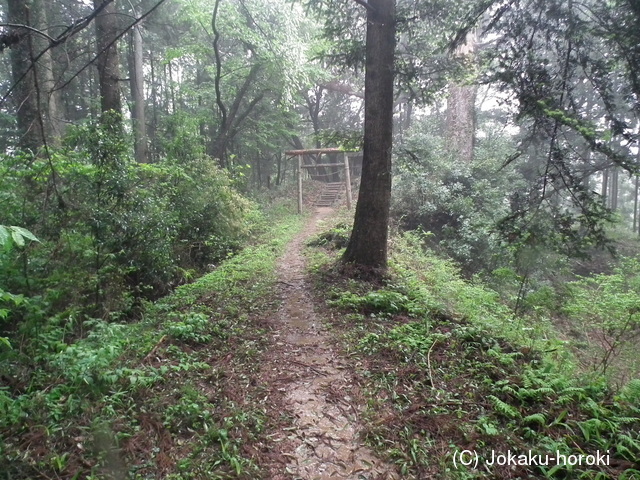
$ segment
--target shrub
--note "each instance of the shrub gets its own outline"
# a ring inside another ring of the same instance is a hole
[[[612,373],[610,368],[615,367],[614,375],[623,381],[638,375],[640,368],[637,358],[637,342],[640,337],[640,298],[638,294],[640,288],[640,258],[628,258],[622,260],[612,274],[600,274],[573,282],[567,285],[568,296],[563,311],[573,326],[584,335],[582,339],[588,344],[588,357],[584,355],[586,361],[594,370],[603,374]]]
[[[228,175],[223,171],[194,144],[191,148],[177,145],[167,149],[168,156],[155,164],[138,164],[133,161],[128,140],[117,117],[106,115],[100,121],[70,128],[61,148],[44,157],[16,154],[3,157],[0,166],[0,192],[12,192],[1,195],[2,216],[7,223],[23,225],[36,234],[42,243],[0,253],[0,289],[34,298],[32,309],[13,309],[13,325],[22,325],[25,338],[30,338],[29,330],[41,328],[47,318],[60,313],[81,318],[99,318],[117,320],[139,314],[143,299],[156,298],[192,276],[191,272],[202,272],[238,250],[248,237],[257,206],[236,192]],[[18,242],[27,237],[18,230],[4,229],[0,234],[13,235]]]

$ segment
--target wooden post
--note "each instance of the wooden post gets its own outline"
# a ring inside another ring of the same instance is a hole
[[[350,174],[349,159],[346,151],[343,155],[344,159],[345,176],[346,196],[347,208],[350,209],[352,208],[352,202],[351,179]]]
[[[298,158],[298,213],[301,214],[302,212],[302,208],[303,204],[302,199],[302,175],[303,167],[302,169],[303,161],[303,155],[299,153]]]
[[[640,232],[638,228],[639,224],[638,219],[638,214],[639,180],[640,176],[636,175],[635,179],[634,198],[634,203],[633,226],[633,233]]]

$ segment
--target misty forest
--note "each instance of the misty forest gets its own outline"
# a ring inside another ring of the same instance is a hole
[[[323,480],[531,479],[640,480],[640,2],[632,0],[7,0],[0,2],[0,479],[93,480]]]

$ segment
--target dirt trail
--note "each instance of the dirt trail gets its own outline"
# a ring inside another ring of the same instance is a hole
[[[291,242],[279,263],[279,276],[283,291],[283,303],[272,325],[274,347],[268,354],[262,369],[264,380],[271,383],[270,388],[278,391],[280,412],[273,412],[294,420],[291,425],[271,435],[273,443],[270,447],[272,458],[287,458],[283,463],[271,465],[271,478],[275,480],[287,479],[314,480],[334,479],[367,480],[381,479],[390,480],[399,478],[391,466],[383,463],[359,439],[359,419],[358,392],[346,363],[334,349],[321,318],[315,314],[312,299],[305,278],[305,259],[302,253],[305,241],[319,229],[319,223],[333,210],[329,208],[318,208],[316,214],[302,233]]]

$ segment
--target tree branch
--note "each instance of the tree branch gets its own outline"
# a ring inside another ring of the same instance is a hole
[[[354,0],[355,2],[356,3],[360,5],[365,7],[368,10],[372,12],[376,12],[376,10],[373,6],[369,4],[367,0]]]
[[[42,31],[28,25],[21,24],[7,23],[0,23],[0,27],[7,27],[15,29],[25,29],[35,33],[45,38],[50,42],[54,42],[57,40]],[[4,33],[0,35],[0,53],[4,48],[5,46],[9,46],[15,42],[7,43],[4,39],[11,36],[9,33]],[[21,39],[18,37],[18,41]]]

